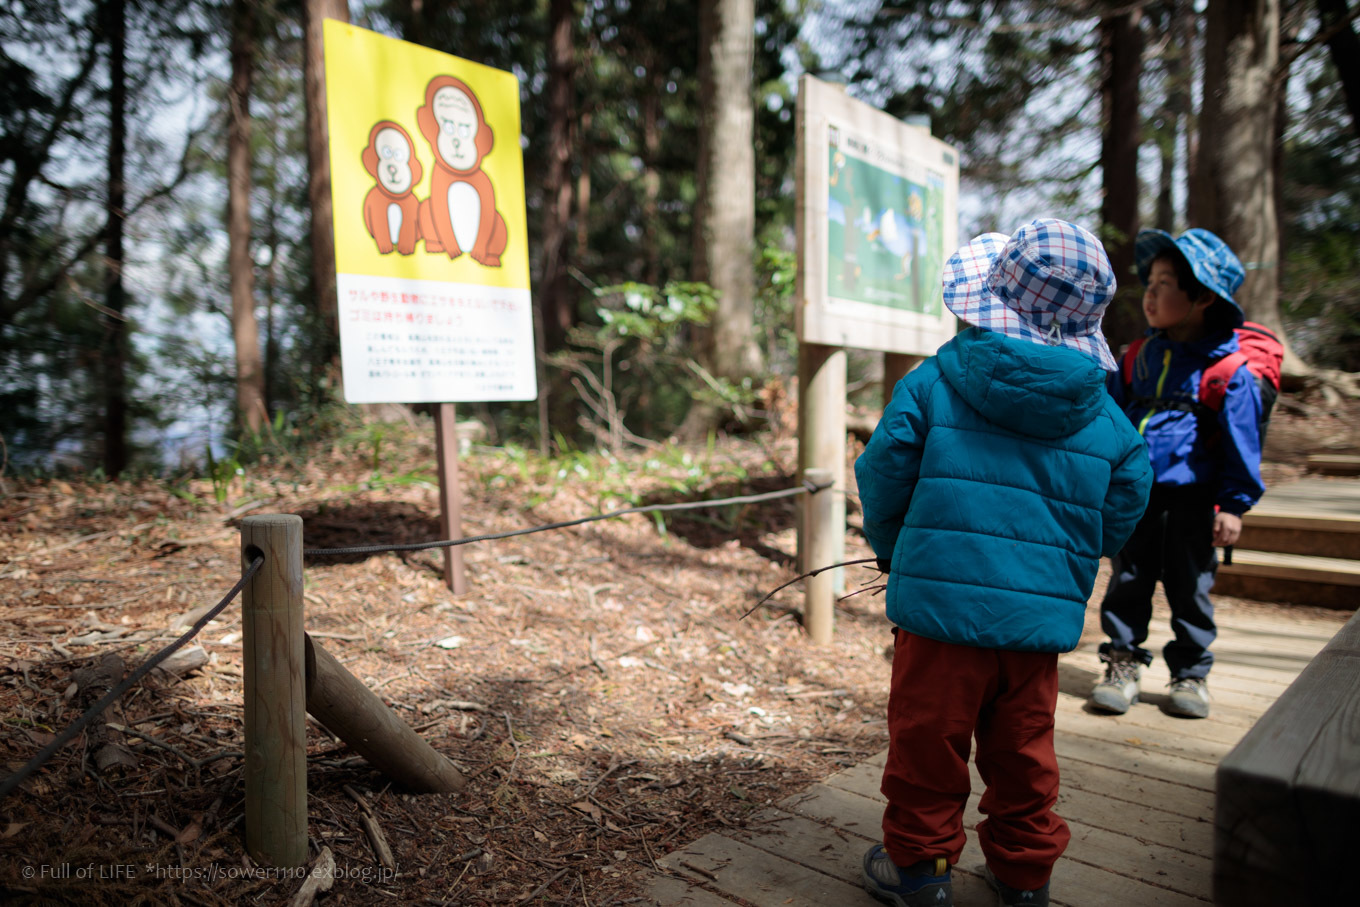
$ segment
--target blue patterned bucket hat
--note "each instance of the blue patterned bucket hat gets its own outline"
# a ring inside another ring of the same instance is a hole
[[[1245,319],[1240,305],[1233,297],[1244,281],[1245,271],[1239,259],[1222,239],[1207,229],[1193,228],[1174,238],[1165,231],[1148,229],[1138,232],[1135,243],[1135,264],[1140,281],[1146,286],[1152,261],[1162,252],[1173,249],[1179,252],[1188,263],[1196,279],[1209,290],[1232,307],[1234,314],[1233,327],[1240,327]]]
[[[1032,342],[1070,347],[1093,357],[1107,371],[1118,370],[1100,327],[1104,311],[1116,292],[1116,279],[1102,244],[1091,233],[1071,223],[1052,219],[1037,219],[1024,226],[1011,237],[996,232],[974,238],[947,261],[943,282],[944,302],[955,315],[968,324]]]

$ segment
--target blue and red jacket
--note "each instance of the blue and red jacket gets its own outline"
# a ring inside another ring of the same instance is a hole
[[[1122,372],[1109,375],[1107,389],[1146,441],[1155,483],[1162,486],[1209,486],[1213,491],[1215,504],[1222,510],[1239,516],[1252,508],[1265,490],[1260,474],[1261,446],[1259,426],[1262,403],[1256,379],[1244,365],[1236,371],[1227,386],[1220,411],[1197,405],[1202,372],[1215,361],[1239,349],[1237,337],[1231,333],[1184,343],[1170,340],[1162,330],[1150,330],[1139,351],[1127,387]]]

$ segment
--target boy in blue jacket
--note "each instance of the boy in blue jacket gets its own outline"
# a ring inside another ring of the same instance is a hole
[[[1106,374],[1116,366],[1100,331],[1101,317],[1115,290],[1115,278],[1100,241],[1082,228],[1057,220],[1035,220],[1012,235],[980,235],[950,258],[944,272],[944,303],[969,326],[898,383],[884,415],[855,467],[868,541],[888,576],[886,608],[896,638],[888,712],[890,743],[881,789],[888,801],[883,820],[884,841],[865,853],[862,876],[868,893],[898,907],[952,905],[950,870],[964,847],[963,811],[971,789],[968,763],[972,737],[977,737],[977,765],[987,789],[978,805],[987,818],[977,828],[988,879],[1006,904],[1047,905],[1050,871],[1071,838],[1065,822],[1051,811],[1059,790],[1054,741],[1058,654],[1077,646],[1100,558],[1119,551],[1145,508],[1152,476],[1144,443],[1106,391]]]
[[[1165,710],[1184,717],[1203,718],[1209,715],[1207,677],[1214,659],[1208,648],[1217,635],[1210,593],[1218,564],[1215,546],[1232,546],[1240,534],[1243,516],[1265,491],[1260,474],[1261,443],[1259,425],[1262,403],[1255,377],[1244,365],[1230,378],[1219,411],[1210,410],[1197,400],[1203,371],[1214,362],[1239,349],[1234,329],[1243,325],[1243,312],[1232,296],[1244,280],[1243,266],[1223,240],[1208,230],[1195,228],[1175,238],[1160,230],[1141,230],[1135,242],[1135,264],[1146,289],[1142,306],[1150,328],[1135,357],[1129,386],[1120,373],[1110,378],[1110,392],[1146,440],[1155,478],[1148,509],[1125,548],[1113,559],[1111,580],[1102,604],[1101,623],[1110,640],[1099,647],[1107,671],[1090,696],[1094,708],[1121,714],[1138,700],[1140,668],[1151,663],[1152,654],[1141,647],[1147,638],[1155,586],[1160,578],[1170,607],[1174,639],[1162,649],[1173,682]]]

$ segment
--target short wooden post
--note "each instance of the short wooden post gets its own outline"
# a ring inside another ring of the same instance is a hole
[[[834,500],[836,496],[832,487],[825,487],[804,497],[804,523],[807,541],[807,572],[838,562],[836,558],[834,524]],[[827,570],[808,578],[805,592],[804,625],[813,643],[828,644],[832,640],[834,619],[834,571]],[[829,485],[834,477],[829,469],[809,468],[804,471],[804,479],[817,485]]]
[[[800,526],[798,554],[802,572],[845,560],[845,477],[847,453],[846,433],[847,353],[845,348],[806,343],[799,343],[799,472],[812,468],[827,469],[837,494],[831,500],[832,515],[823,530],[829,545],[828,558],[814,563],[809,556],[806,523]],[[834,590],[844,590],[844,569],[830,571]]]
[[[463,789],[464,778],[448,759],[436,751],[389,708],[361,681],[344,668],[323,648],[308,636],[306,640],[306,710],[379,770],[408,789],[418,792],[449,792]]]
[[[458,463],[459,451],[456,423],[456,409],[454,403],[439,403],[434,406],[435,418],[436,450],[439,484],[441,534],[443,539],[454,540],[462,538],[461,514],[462,494]],[[466,594],[467,590],[462,549],[457,545],[443,548],[445,581],[448,588],[456,595]]]
[[[922,361],[923,357],[918,355],[897,353],[884,353],[883,360],[883,382],[882,387],[883,409],[886,410],[892,398],[896,383],[912,370]]]
[[[302,554],[303,520],[297,515],[276,514],[245,517],[241,530],[241,553],[243,570],[258,556],[264,556],[264,564],[243,590],[244,722],[245,748],[245,838],[247,851],[260,864],[284,867],[303,866],[307,856],[306,750]]]

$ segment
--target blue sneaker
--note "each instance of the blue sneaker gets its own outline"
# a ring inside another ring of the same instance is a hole
[[[906,867],[898,867],[887,853],[882,844],[875,844],[865,854],[863,861],[863,884],[866,891],[875,898],[896,907],[953,907],[952,886],[949,865],[943,857],[925,860]]]
[[[1029,890],[1017,889],[1005,884],[995,877],[989,867],[984,867],[983,872],[985,879],[999,896],[998,904],[1002,907],[1049,907],[1049,883],[1045,883],[1041,888]]]

